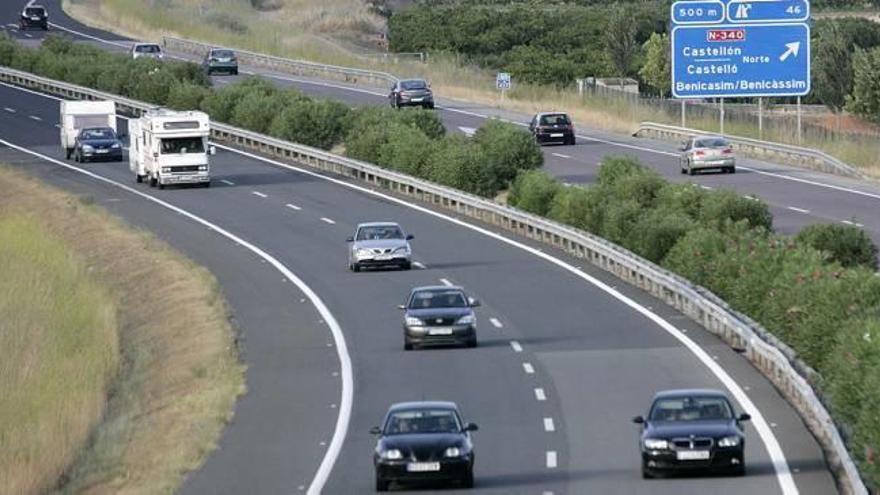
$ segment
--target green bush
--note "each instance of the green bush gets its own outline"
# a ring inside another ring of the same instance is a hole
[[[401,123],[392,123],[388,130],[391,137],[381,148],[378,163],[392,169],[417,177],[427,177],[431,174],[428,169],[428,162],[434,151],[436,143],[417,128],[407,126]],[[442,182],[450,185],[448,182]]]
[[[492,186],[493,180],[489,167],[485,165],[478,148],[465,137],[458,135],[450,135],[437,142],[435,146],[435,152],[431,153],[425,166],[430,180],[475,194],[487,197],[493,197],[497,192]]]
[[[622,198],[609,204],[604,212],[604,220],[599,235],[617,244],[630,248],[627,242],[634,227],[644,213],[642,206],[636,201],[626,198]]]
[[[492,173],[494,180],[493,187],[498,190],[506,188],[516,177],[520,170],[530,170],[540,168],[543,164],[543,154],[532,136],[524,130],[496,119],[488,119],[475,133],[473,139],[482,151],[482,155]]]
[[[880,368],[880,321],[875,317],[854,318],[840,324],[835,335],[836,340],[832,348],[828,348],[831,352],[823,373],[822,389],[831,402],[833,412],[838,420],[847,425],[854,425],[858,422],[861,408],[866,401],[869,395],[875,395],[877,389],[868,389],[863,382],[865,376],[873,369]]]
[[[715,229],[704,227],[700,227],[685,233],[667,253],[662,262],[663,266],[696,284],[707,287],[718,287],[721,281],[715,270],[716,261],[726,255],[729,233],[723,233]]]
[[[346,155],[352,158],[375,164],[381,159],[383,147],[394,138],[392,133],[396,126],[376,126],[372,127],[367,127],[357,132],[349,133],[345,141],[346,149]]]
[[[168,107],[180,110],[197,110],[201,108],[202,103],[210,94],[210,90],[202,86],[190,82],[182,81],[178,81],[173,83],[169,91],[166,103]]]
[[[652,171],[640,163],[636,158],[627,156],[606,156],[601,161],[596,183],[600,187],[613,187],[620,179],[633,176],[633,175],[649,173]]]
[[[663,209],[655,209],[638,219],[629,233],[626,240],[626,245],[636,253],[655,263],[660,263],[681,238],[696,227],[696,222],[686,214],[678,211]]]
[[[544,172],[536,170],[528,170],[520,173],[513,182],[508,200],[509,204],[525,211],[539,215],[546,215],[549,211],[554,198],[564,186]]]
[[[840,263],[843,267],[853,267],[862,266],[875,271],[878,266],[878,249],[870,237],[861,229],[854,226],[834,224],[816,224],[803,228],[795,238],[797,242],[803,243],[828,254],[830,260]]]
[[[317,101],[305,100],[292,103],[281,110],[272,121],[268,133],[281,139],[328,150],[342,141],[346,118],[349,113],[348,107],[341,103],[330,101]]]
[[[558,188],[550,204],[547,216],[553,220],[579,228],[584,230],[591,231],[589,223],[592,208],[591,199],[591,191],[582,187],[575,186]]]
[[[438,139],[444,136],[445,130],[437,112],[425,110],[420,108],[408,108],[396,110],[385,107],[367,106],[352,109],[346,130],[346,135],[363,132],[367,129],[379,126],[384,126],[394,122],[418,129],[431,139]]]
[[[695,219],[698,218],[704,201],[709,193],[690,184],[683,184],[667,182],[656,192],[656,199],[655,203],[657,208],[664,208],[682,212]]]
[[[724,190],[705,196],[701,202],[701,206],[698,217],[702,222],[713,225],[722,226],[730,222],[738,222],[744,220],[752,227],[760,227],[767,230],[772,230],[772,216],[766,204],[761,201],[742,197],[732,191]]]
[[[616,198],[627,199],[634,202],[644,209],[649,209],[655,207],[657,196],[665,184],[665,180],[658,174],[652,171],[641,171],[632,175],[618,177],[612,186],[606,186],[609,194]]]

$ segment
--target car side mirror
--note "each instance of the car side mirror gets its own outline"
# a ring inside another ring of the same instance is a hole
[[[742,413],[738,418],[738,421],[748,421],[752,418],[751,417],[750,415],[746,413]]]
[[[632,420],[633,423],[638,424],[644,424],[645,422],[645,420],[643,416],[639,415],[640,416],[635,416]]]
[[[381,430],[378,426],[374,426],[368,431],[373,435],[379,435],[381,434]]]
[[[345,241],[349,243],[354,242],[354,238],[352,237],[347,237]]]
[[[464,431],[478,431],[478,425],[477,425],[473,423],[466,423],[464,427]]]
[[[412,240],[414,239],[414,235],[410,234],[409,234],[405,236],[406,240]]]
[[[400,310],[404,310],[406,309],[406,305],[402,304],[401,304],[396,307]]]
[[[469,298],[469,305],[472,307],[477,307],[481,306],[481,302],[477,299],[473,298]]]
[[[217,150],[215,146],[211,146],[210,145],[209,150],[210,155],[216,155]]]

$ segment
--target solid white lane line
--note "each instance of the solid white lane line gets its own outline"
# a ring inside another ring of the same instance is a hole
[[[797,212],[805,214],[810,214],[810,210],[803,209],[791,206],[788,206],[787,209]]]
[[[296,205],[289,203],[285,205],[288,208],[298,211],[300,211],[302,208]]]
[[[571,159],[571,156],[559,153],[554,153],[556,152],[550,154],[553,156],[554,156],[565,159]]]
[[[262,198],[266,198],[269,196],[265,194],[258,191],[252,191],[252,194]]]
[[[77,31],[54,23],[50,22],[49,25],[57,29],[59,29],[81,37],[89,39],[103,43],[128,49],[130,47],[125,44],[104,39]]]
[[[700,185],[699,187],[705,190],[713,190],[713,187],[705,185]]]
[[[556,451],[546,451],[546,467],[552,469],[557,467],[557,455]]]
[[[29,118],[35,121],[42,121],[42,118],[38,116],[30,115]]]
[[[441,278],[440,281],[443,285],[448,286],[454,286],[454,284],[452,282],[447,279],[443,278]]]
[[[514,340],[510,342],[510,346],[512,347],[513,351],[519,353],[523,351],[523,349],[519,342],[515,340]]]
[[[12,113],[16,113],[16,110],[12,108],[8,107],[4,107],[4,110],[7,112]]]
[[[535,388],[534,391],[535,396],[537,401],[546,401],[546,395],[543,389],[544,388]]]
[[[415,261],[411,264],[415,267],[419,269],[427,269],[426,265],[420,262]]]
[[[310,301],[330,329],[339,359],[342,378],[339,411],[332,439],[309,487],[308,494],[313,495],[320,494],[341,451],[349,426],[353,402],[353,373],[351,360],[343,332],[334,316],[319,296],[303,281],[278,260],[258,247],[222,228],[182,208],[131,187],[99,175],[95,173],[66,163],[9,142],[0,138],[0,143],[14,149],[119,188],[188,218],[212,230],[249,250],[273,266],[295,285]]]
[[[490,323],[495,327],[501,329],[503,326],[502,322],[496,318],[490,318]]]
[[[847,225],[853,226],[861,228],[865,226],[864,225],[860,223],[855,222],[848,220],[841,220],[841,223],[843,223]]]
[[[522,364],[524,370],[526,374],[534,374],[535,370],[532,364],[528,362],[526,362]]]
[[[325,217],[321,217],[320,220],[328,224],[330,224],[332,225],[336,223],[335,221],[329,218]]]
[[[543,420],[544,428],[545,432],[554,432],[555,430],[555,426],[554,421],[552,417],[545,417]]]
[[[234,182],[224,179],[222,179],[219,181],[225,184],[230,186],[234,186],[235,184]]]

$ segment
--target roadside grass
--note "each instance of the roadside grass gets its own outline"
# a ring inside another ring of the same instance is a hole
[[[178,36],[231,47],[324,63],[385,71],[404,77],[424,77],[430,81],[438,94],[447,97],[527,113],[551,109],[568,111],[577,122],[590,127],[617,133],[632,133],[643,120],[674,125],[681,123],[679,115],[654,105],[606,96],[579,96],[573,88],[557,88],[516,83],[502,103],[495,88],[494,73],[475,66],[462,64],[456,56],[431,53],[429,63],[423,64],[405,58],[396,63],[366,59],[335,43],[328,43],[327,38],[342,39],[361,36],[374,29],[377,19],[366,11],[362,3],[352,0],[286,0],[278,11],[260,12],[251,8],[249,2],[162,0],[163,9],[151,8],[152,0],[64,0],[65,11],[83,23],[136,38],[156,39],[164,35]],[[880,139],[845,133],[804,133],[800,145],[824,151],[860,169],[869,177],[880,178]],[[799,144],[794,124],[767,119],[762,139],[791,144]],[[726,134],[758,138],[758,128],[753,123],[729,121],[724,124]],[[718,119],[689,116],[687,126],[711,132],[720,132]],[[210,16],[198,15],[200,5],[203,12],[224,12],[234,16],[239,26],[210,21]]]
[[[51,241],[53,258],[39,254],[36,244],[25,251],[33,260],[17,267],[26,276],[0,277],[0,348],[4,354],[0,364],[0,430],[19,431],[18,436],[0,435],[0,485],[5,493],[11,486],[4,477],[14,476],[31,484],[7,493],[169,493],[175,490],[185,473],[199,466],[207,453],[214,449],[225,424],[230,420],[236,397],[244,391],[243,367],[238,361],[234,332],[218,285],[210,274],[146,233],[134,230],[96,206],[90,198],[78,198],[45,185],[15,170],[0,167],[0,219],[13,218],[12,244],[0,236],[0,254],[26,241],[22,234],[34,231]],[[47,282],[34,286],[37,276],[60,264],[62,269],[88,278],[73,291],[70,285],[52,290]],[[62,330],[63,342],[73,347],[66,360],[57,358],[41,326]],[[33,373],[52,359],[48,385],[34,389],[29,407],[21,407],[31,390],[20,381],[39,377]],[[89,327],[95,334],[100,327],[82,322],[92,313],[114,324],[91,342],[73,330]],[[37,319],[42,308],[63,310],[76,301],[78,311],[62,317],[63,326],[47,318]],[[22,322],[6,330],[9,310]],[[56,423],[66,416],[74,424],[57,431]],[[34,297],[26,295],[29,286],[41,292]],[[106,375],[90,367],[102,362]],[[70,404],[60,408],[51,401],[66,401]],[[87,384],[77,385],[81,377],[90,377]],[[105,332],[110,332],[113,341],[107,344]],[[64,363],[82,355],[77,363]],[[18,466],[33,465],[29,472]],[[80,341],[66,342],[76,335]]]

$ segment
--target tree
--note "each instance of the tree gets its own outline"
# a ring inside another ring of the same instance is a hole
[[[853,80],[852,51],[846,37],[838,24],[830,23],[821,32],[815,44],[813,66],[813,87],[819,100],[837,115],[839,124],[839,115],[846,103],[846,98],[852,90]]]
[[[671,48],[668,34],[652,33],[650,38],[643,46],[645,53],[645,61],[639,72],[639,74],[646,83],[658,91],[659,96],[663,97],[668,95],[671,90]]]
[[[615,74],[621,79],[631,74],[631,67],[639,48],[636,41],[637,25],[623,7],[616,7],[610,17],[606,29],[604,42],[606,55]]]
[[[857,49],[853,57],[854,82],[852,96],[847,100],[846,108],[856,114],[875,122],[880,122],[880,46],[869,50]]]

